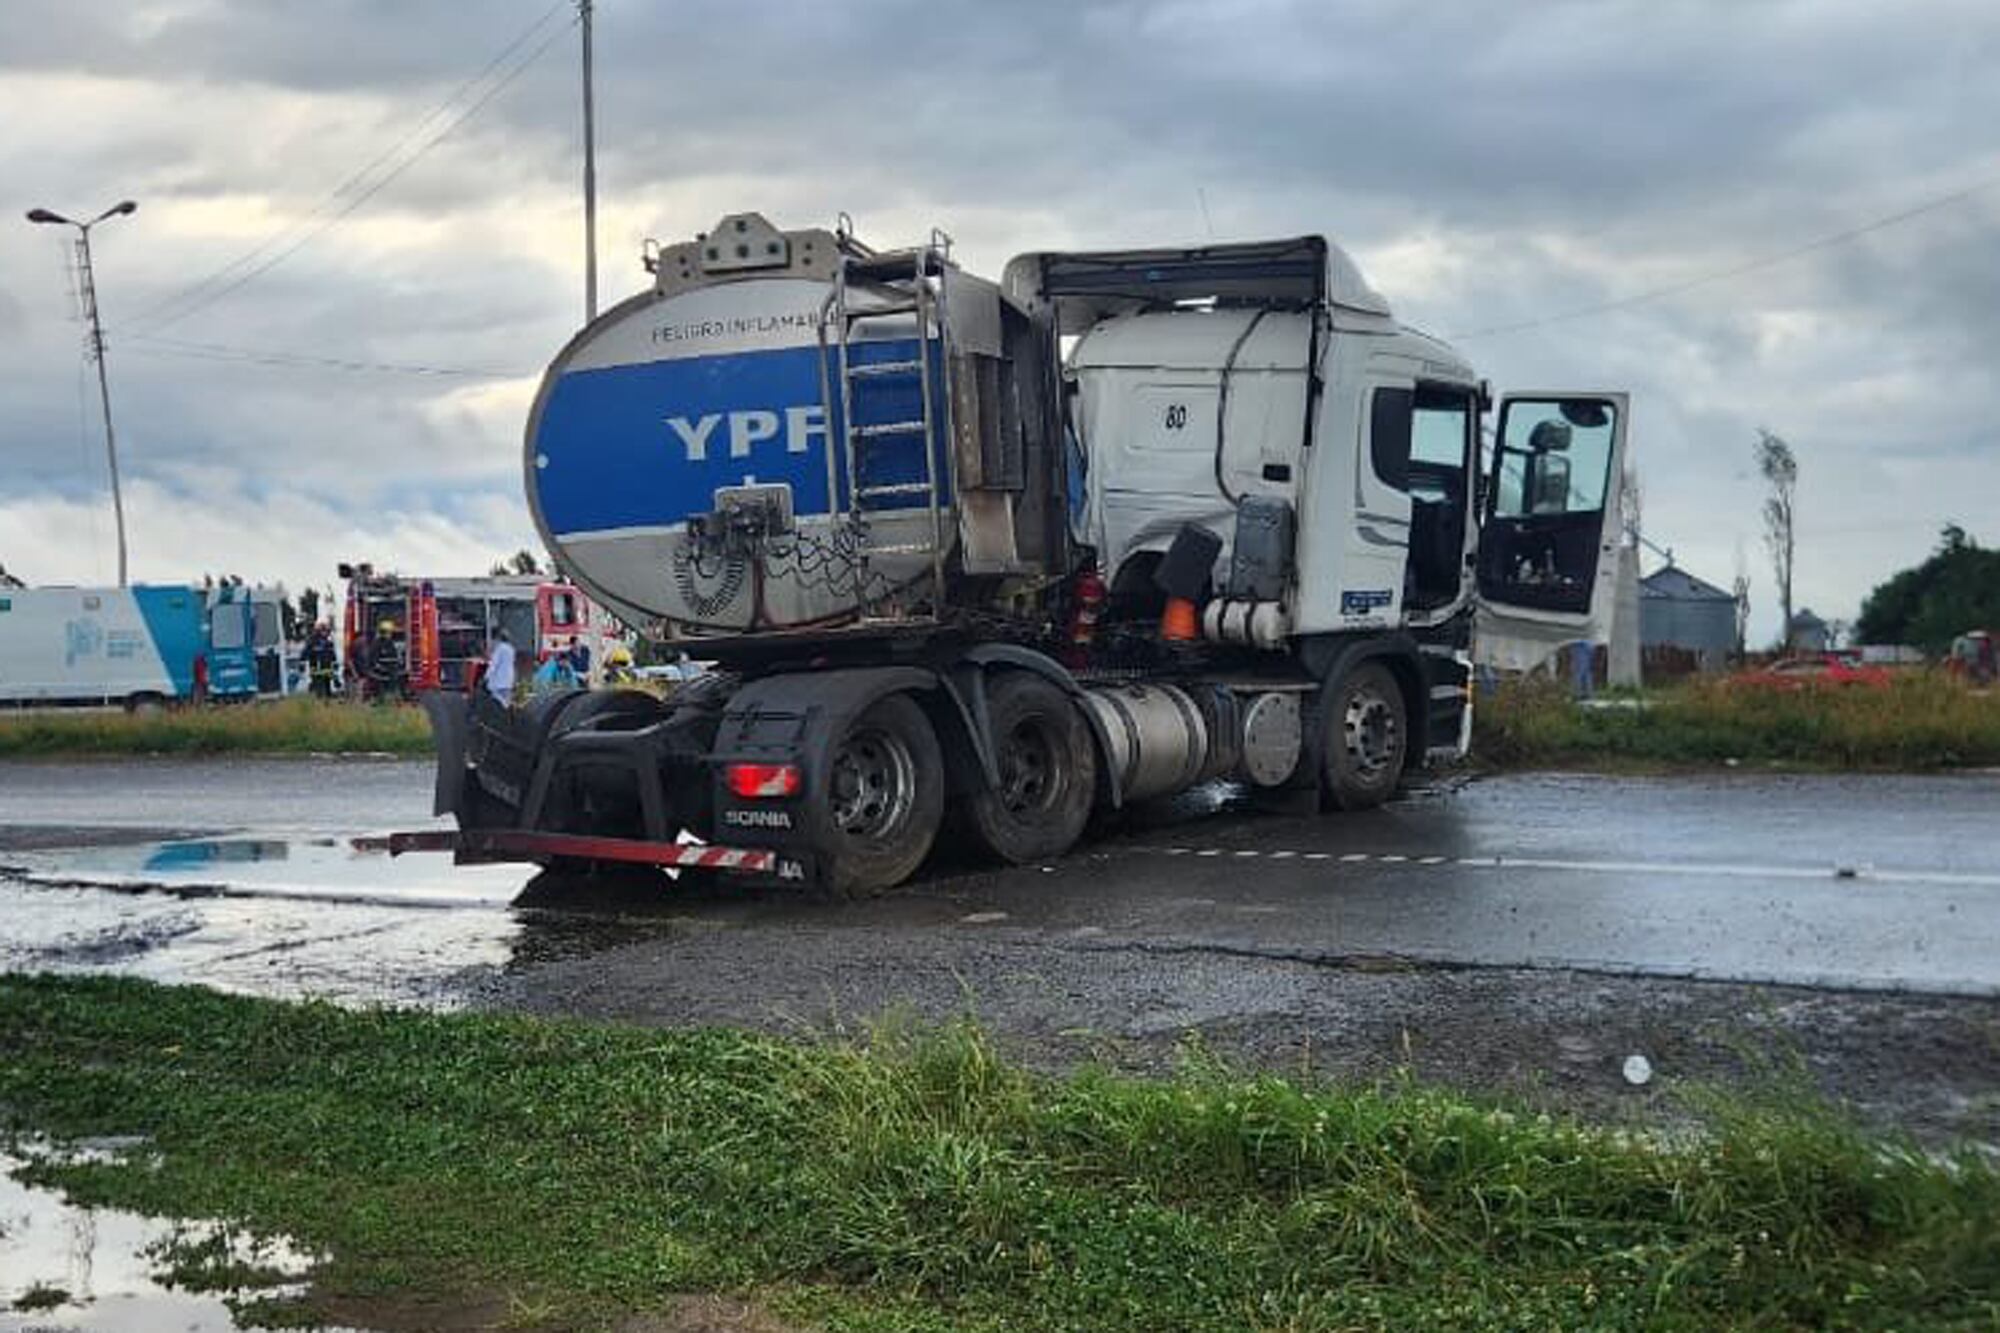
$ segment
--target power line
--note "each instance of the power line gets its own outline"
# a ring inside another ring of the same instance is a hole
[[[1637,293],[1510,324],[1499,325],[1448,335],[1454,341],[1515,333],[1580,318],[1622,310],[1782,264],[1811,253],[1836,246],[1963,201],[2000,184],[2000,176],[1993,176],[1917,205],[1832,234],[1825,235],[1743,263]]]
[[[440,115],[493,72],[507,58],[562,9],[567,0],[559,0],[519,34],[478,72],[456,88],[393,144],[343,180],[305,216],[194,283],[152,304],[135,317],[133,323],[141,323],[185,300],[261,257],[349,192],[423,133]]]
[[[385,162],[408,147],[454,102],[486,79],[571,1],[558,0],[475,75],[419,121],[414,129],[345,180],[304,218],[186,289],[149,307],[132,321],[139,325],[175,306],[180,306],[150,324],[154,331],[164,330],[225,297],[278,265],[361,207],[439,144],[513,82],[577,22],[559,26],[411,154],[357,191],[356,187]],[[344,195],[349,196],[339,209],[313,222]],[[306,229],[273,254],[272,249],[301,228]]]
[[[498,380],[524,378],[527,372],[494,369],[379,361],[268,349],[252,349],[212,343],[186,341],[146,334],[129,334],[123,342],[136,353],[287,368],[320,368],[352,372],[391,373],[438,377]]]

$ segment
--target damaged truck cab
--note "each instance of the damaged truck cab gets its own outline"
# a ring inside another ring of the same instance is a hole
[[[1473,660],[1527,667],[1564,642],[1605,639],[1628,403],[1618,392],[1534,393],[1493,403],[1471,367],[1447,345],[1401,325],[1347,257],[1320,237],[1190,248],[1022,255],[993,283],[958,268],[942,233],[910,249],[875,251],[842,229],[787,231],[742,213],[690,242],[648,251],[653,285],[586,326],[550,365],[528,423],[523,472],[533,517],[564,574],[625,621],[715,668],[665,701],[637,691],[574,691],[510,710],[485,697],[431,701],[440,750],[438,809],[457,816],[466,853],[730,866],[868,894],[907,879],[943,835],[1010,863],[1060,856],[1094,812],[1223,778],[1348,809],[1380,803],[1414,765],[1467,747]]]

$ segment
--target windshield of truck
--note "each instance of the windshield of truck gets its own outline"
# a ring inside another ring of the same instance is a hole
[[[1426,386],[1419,389],[1414,402],[1411,427],[1410,462],[1407,487],[1414,497],[1437,503],[1457,503],[1463,498],[1472,405],[1464,391],[1432,389]]]
[[[255,643],[260,648],[277,647],[283,639],[280,611],[276,603],[264,601],[253,602],[255,621]]]
[[[247,644],[246,623],[243,604],[232,602],[217,605],[212,612],[210,640],[213,648],[219,650],[241,649]]]

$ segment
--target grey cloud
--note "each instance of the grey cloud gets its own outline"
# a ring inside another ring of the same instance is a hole
[[[744,206],[799,226],[851,208],[866,226],[956,226],[969,262],[992,271],[1014,246],[1199,239],[1201,189],[1222,235],[1326,230],[1366,253],[1430,237],[1455,265],[1412,292],[1378,279],[1402,315],[1444,334],[1527,320],[1742,263],[1994,171],[1989,126],[2000,122],[2000,10],[1981,0],[1929,0],[1891,8],[1863,0],[1603,0],[1415,7],[1390,0],[1152,3],[1129,0],[764,5],[599,0],[601,173],[606,203],[671,240]],[[1881,235],[1633,309],[1464,344],[1499,383],[1629,385],[1652,525],[1724,582],[1741,538],[1756,568],[1755,489],[1742,474],[1753,427],[1768,423],[1799,442],[1825,547],[1801,555],[1815,606],[1853,610],[1872,569],[1926,545],[1946,510],[2000,512],[2000,468],[1989,467],[1999,394],[1985,365],[2000,316],[2000,266],[1989,242],[2000,201],[1985,197]],[[406,129],[546,7],[541,0],[204,2],[141,10],[107,2],[0,9],[0,72],[82,72],[163,85],[209,129],[162,121],[0,147],[0,173],[29,187],[94,200],[105,182],[187,202],[260,194],[303,209]],[[168,333],[191,340],[369,359],[531,370],[571,332],[579,298],[573,243],[577,121],[573,39],[568,38],[357,216],[444,225],[437,243],[388,251],[360,247],[349,224]],[[482,516],[518,502],[510,473],[519,428],[442,407],[456,383],[168,358],[114,332],[113,363],[140,470],[212,463],[281,477],[356,513],[407,486],[426,494],[434,512]],[[48,254],[0,234],[0,287],[16,293],[24,354],[0,369],[0,472],[40,485],[78,486],[43,438],[74,438],[74,347]],[[155,241],[142,216],[108,254],[107,310],[128,317],[246,248],[241,237]],[[606,294],[639,285],[628,238],[604,236]],[[231,112],[275,91],[303,101],[267,123],[232,124]],[[1810,326],[1791,342],[1766,339],[1777,313]],[[526,219],[564,236],[555,252]]]

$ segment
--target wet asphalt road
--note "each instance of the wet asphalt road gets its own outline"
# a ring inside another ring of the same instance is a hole
[[[1404,1065],[1451,1080],[1617,1110],[1622,1056],[1642,1050],[1668,1075],[1732,1078],[1766,1065],[1802,1068],[1827,1087],[1904,1124],[1992,1136],[2000,1123],[2000,775],[1603,777],[1537,774],[1438,784],[1377,813],[1323,818],[1256,813],[1215,794],[1120,819],[1063,862],[996,872],[943,859],[915,886],[878,902],[830,905],[777,889],[670,887],[655,879],[538,886],[526,910],[508,908],[525,871],[353,853],[349,835],[428,824],[428,765],[376,761],[162,762],[0,765],[0,968],[122,971],[261,993],[478,1005],[672,1023],[719,1022],[825,1029],[900,1011],[931,1017],[973,1009],[1035,1059],[1157,1064],[1187,1032],[1258,1062],[1365,1075]],[[228,833],[220,840],[158,841],[167,831]]]
[[[1166,948],[1237,950],[1317,962],[1383,956],[1455,965],[1545,967],[1939,993],[2000,994],[2000,775],[1608,777],[1536,774],[1436,786],[1378,812],[1336,817],[1254,814],[1210,795],[1120,820],[1063,862],[997,873],[943,859],[916,887],[878,902],[845,907],[809,902],[781,890],[744,895],[724,885],[677,904],[705,921],[843,930],[982,924],[1086,939],[1109,935]],[[39,877],[239,889],[258,895],[491,907],[507,901],[529,876],[514,868],[452,869],[443,859],[352,856],[343,842],[351,834],[427,825],[427,765],[371,761],[43,764],[0,767],[0,848]],[[59,850],[68,840],[125,841],[129,833],[221,831],[228,841]]]

